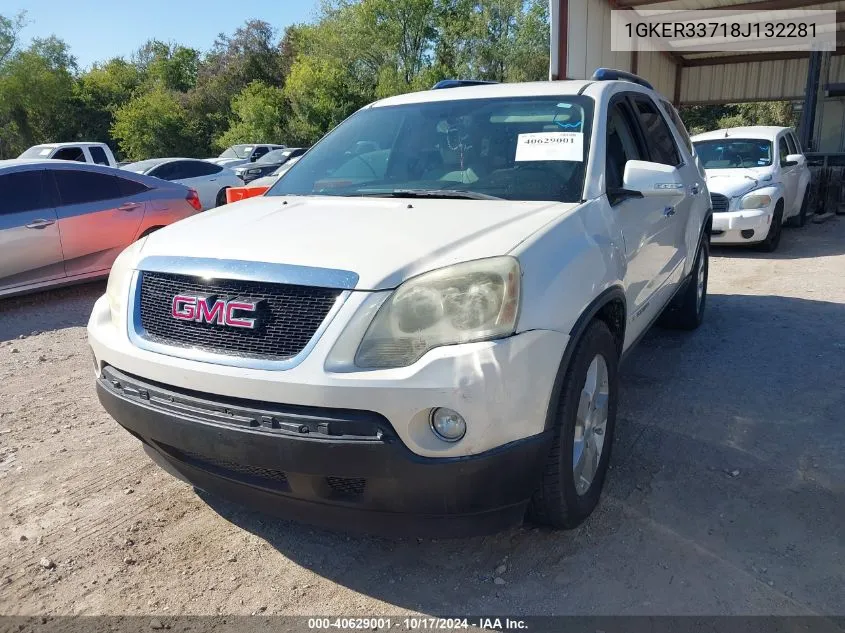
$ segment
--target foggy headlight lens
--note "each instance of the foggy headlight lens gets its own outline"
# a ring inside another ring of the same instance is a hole
[[[402,284],[382,306],[365,334],[356,354],[355,363],[360,368],[386,368],[407,366],[415,362],[429,350],[439,346],[505,337],[514,332],[518,310],[521,271],[517,260],[511,257],[498,257],[459,264],[420,275]]]
[[[741,199],[740,205],[740,209],[758,209],[768,207],[772,201],[771,196],[763,194],[750,194]]]
[[[116,259],[109,274],[106,292],[109,304],[112,322],[117,325],[122,311],[127,303],[130,283],[136,257],[146,239],[145,237],[126,248]]]

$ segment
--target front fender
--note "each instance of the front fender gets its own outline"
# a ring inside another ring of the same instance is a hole
[[[564,215],[518,246],[512,254],[518,257],[523,270],[522,301],[518,332],[536,329],[551,330],[570,334],[581,316],[599,295],[613,287],[622,287],[627,265],[621,233],[613,219],[613,210],[604,196],[587,202]]]

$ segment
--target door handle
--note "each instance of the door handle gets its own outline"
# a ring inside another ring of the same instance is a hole
[[[43,229],[54,224],[56,222],[53,220],[38,219],[26,225],[26,228],[35,229]]]
[[[700,191],[699,186],[698,184],[695,184],[691,185],[690,190],[692,195],[698,195]]]
[[[675,215],[675,208],[670,206],[666,207],[665,206],[663,213],[665,217],[670,217],[674,215]]]
[[[127,202],[119,206],[118,209],[124,211],[131,211],[137,208],[139,205],[136,203]]]

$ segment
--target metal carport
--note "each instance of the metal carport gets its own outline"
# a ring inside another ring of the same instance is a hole
[[[845,151],[845,22],[845,1],[793,0],[551,0],[551,57],[550,78],[588,78],[597,67],[611,67],[636,73],[651,81],[657,90],[669,97],[676,105],[713,104],[783,100],[796,101],[802,109],[800,132],[804,146],[820,152]],[[763,19],[766,11],[794,9],[823,9],[836,11],[837,47],[831,52],[798,51],[699,53],[668,51],[612,51],[610,22],[612,9],[652,10],[656,9],[668,11],[716,9],[759,10]]]

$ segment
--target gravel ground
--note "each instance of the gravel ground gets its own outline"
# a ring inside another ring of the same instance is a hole
[[[0,302],[0,613],[26,615],[103,614],[318,614],[365,615],[406,613],[575,614],[845,614],[845,318],[845,218],[786,232],[777,254],[721,249],[713,253],[706,323],[693,334],[653,330],[627,362],[623,372],[617,441],[606,491],[597,513],[577,530],[558,534],[529,526],[491,537],[454,541],[350,537],[266,517],[211,498],[203,498],[154,467],[135,440],[105,414],[96,399],[84,328],[91,306],[105,285],[94,284]]]

